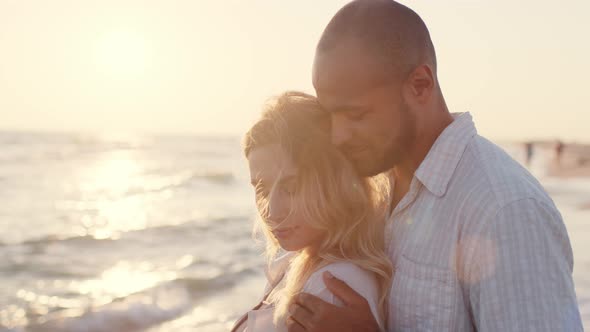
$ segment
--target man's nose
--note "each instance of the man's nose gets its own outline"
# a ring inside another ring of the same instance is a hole
[[[331,118],[331,140],[333,145],[337,147],[343,146],[347,142],[349,141],[351,134],[351,130],[348,122],[343,116],[333,115]]]

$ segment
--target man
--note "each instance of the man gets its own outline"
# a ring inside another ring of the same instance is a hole
[[[343,7],[328,24],[317,46],[313,74],[313,82],[320,102],[331,113],[333,143],[340,147],[364,176],[371,176],[384,172],[391,174],[392,187],[391,208],[385,234],[395,274],[390,293],[388,324],[390,331],[581,331],[582,327],[572,279],[573,254],[563,221],[553,202],[537,181],[522,167],[499,148],[478,135],[469,113],[451,114],[448,110],[438,81],[435,51],[425,24],[415,12],[400,4],[387,0],[357,0]],[[301,294],[290,308],[289,331],[378,331],[366,302],[340,281],[326,274],[324,282],[344,302],[344,307],[332,306],[308,294]]]

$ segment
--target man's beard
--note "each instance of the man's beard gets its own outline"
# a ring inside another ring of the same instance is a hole
[[[415,127],[416,120],[404,100],[400,105],[400,120],[399,135],[393,137],[380,156],[374,156],[370,159],[365,161],[356,161],[355,166],[360,176],[371,177],[379,174],[391,169],[403,161],[411,150],[416,136]]]

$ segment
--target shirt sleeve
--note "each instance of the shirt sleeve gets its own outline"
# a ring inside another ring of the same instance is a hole
[[[339,298],[332,294],[326,286],[323,280],[323,273],[327,271],[331,272],[335,277],[341,280],[367,300],[369,304],[371,311],[382,331],[384,328],[384,323],[379,314],[378,306],[379,300],[378,287],[377,280],[373,274],[362,269],[351,263],[334,263],[326,266],[313,273],[305,284],[303,291],[316,296],[329,303],[339,306],[343,305]]]
[[[473,321],[479,331],[583,331],[572,278],[573,264],[573,255],[569,239],[561,217],[554,205],[532,199],[523,199],[511,203],[501,208],[495,216],[485,224],[480,240],[474,250],[467,268],[468,299],[471,305]]]

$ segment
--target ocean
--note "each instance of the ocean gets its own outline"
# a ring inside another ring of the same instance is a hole
[[[251,230],[255,212],[246,164],[238,137],[97,135],[45,133],[0,132],[0,290],[0,331],[57,331],[80,332],[121,331],[202,331],[213,332],[229,330],[235,319],[257,301],[264,285],[262,247],[252,239]],[[581,208],[590,202],[590,178],[552,178],[546,174],[550,151],[537,151],[530,170],[539,178],[559,207],[569,232],[575,256],[574,278],[585,327],[590,328],[590,209]],[[501,144],[517,160],[524,160],[524,149],[518,144]]]

